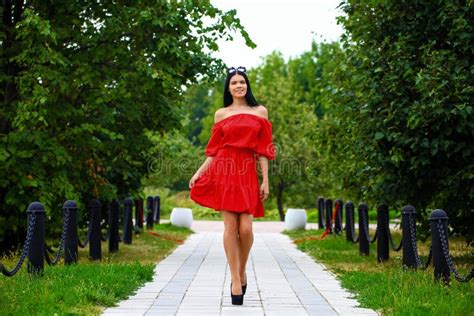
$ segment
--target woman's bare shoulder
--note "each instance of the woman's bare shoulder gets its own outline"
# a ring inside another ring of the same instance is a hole
[[[268,119],[268,112],[267,108],[263,105],[261,105],[261,104],[257,106],[256,109],[258,111],[258,115],[263,118]]]
[[[220,108],[218,109],[217,109],[214,115],[214,123],[217,123],[226,117],[226,108]]]

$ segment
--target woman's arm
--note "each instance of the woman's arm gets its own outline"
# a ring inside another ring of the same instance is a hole
[[[268,172],[268,160],[267,158],[263,156],[259,156],[259,158],[258,158],[262,176],[262,183],[260,187],[260,197],[263,201],[267,199],[269,195],[269,191]]]
[[[212,162],[214,158],[215,157],[208,156],[205,161],[204,161],[200,167],[196,172],[195,174],[196,174],[198,178],[207,171],[207,170]]]
[[[195,182],[201,175],[205,173],[211,164],[214,158],[213,156],[207,156],[206,160],[203,163],[193,176],[190,181],[189,184],[189,188],[193,187]],[[224,109],[221,108],[216,111],[214,115],[214,125],[218,122],[223,119],[225,112],[224,114]]]
[[[261,155],[260,155],[258,159],[262,176],[262,183],[260,187],[260,196],[263,201],[267,199],[269,195],[268,169],[268,160],[265,156]],[[266,119],[268,119],[268,111],[265,106],[259,104],[260,116]]]
[[[200,176],[206,172],[212,162],[214,158],[215,157],[208,156],[204,162],[203,163],[190,180],[189,182],[189,186],[190,190],[194,185],[195,183],[199,178]]]

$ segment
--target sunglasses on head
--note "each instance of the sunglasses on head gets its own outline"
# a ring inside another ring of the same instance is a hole
[[[227,69],[228,73],[231,74],[229,73],[240,72],[244,73],[246,72],[246,68],[242,66],[240,66],[236,68],[235,67],[231,67]]]

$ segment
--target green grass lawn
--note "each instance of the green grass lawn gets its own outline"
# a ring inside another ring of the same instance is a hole
[[[401,252],[390,252],[390,260],[382,264],[377,263],[375,243],[370,246],[370,256],[359,256],[358,244],[346,242],[344,235],[340,236],[329,235],[325,240],[305,240],[297,244],[298,248],[324,264],[337,275],[343,286],[355,294],[362,307],[374,309],[385,315],[474,315],[474,279],[467,283],[460,283],[453,279],[449,286],[444,286],[440,283],[434,282],[432,266],[425,271],[403,271],[402,266]],[[457,268],[464,276],[474,266],[472,251],[461,239],[450,239],[450,250]],[[294,240],[309,237],[322,235],[322,230],[284,232]],[[426,261],[430,242],[424,244],[418,243],[421,260]],[[400,235],[395,235],[396,242],[400,241]]]
[[[98,314],[107,307],[113,305],[131,294],[142,284],[152,279],[155,263],[168,255],[179,244],[175,241],[153,236],[146,231],[139,235],[133,235],[133,245],[119,244],[119,253],[109,254],[107,241],[102,244],[102,261],[96,262],[88,259],[88,246],[85,250],[79,249],[79,264],[64,266],[61,261],[57,266],[51,267],[46,265],[43,277],[30,277],[26,270],[25,264],[17,275],[10,278],[0,275],[0,315],[52,315],[75,314]],[[155,225],[154,231],[171,239],[184,239],[193,232],[187,229],[173,227],[169,224]],[[0,259],[10,270],[17,261],[17,256]]]

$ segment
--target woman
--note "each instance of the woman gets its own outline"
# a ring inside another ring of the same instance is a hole
[[[189,182],[190,194],[191,199],[203,206],[222,212],[224,223],[224,247],[231,274],[231,291],[232,305],[242,305],[247,286],[246,264],[253,242],[252,222],[253,218],[264,217],[263,201],[267,199],[269,194],[268,171],[268,160],[275,160],[275,152],[272,140],[272,125],[268,118],[267,110],[263,105],[259,105],[252,93],[249,81],[244,67],[232,68],[228,69],[224,90],[224,107],[219,109],[215,113],[211,136],[205,151],[207,158]],[[260,166],[262,177],[262,182],[259,188],[257,169],[257,159]]]

